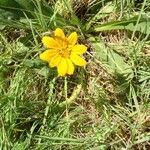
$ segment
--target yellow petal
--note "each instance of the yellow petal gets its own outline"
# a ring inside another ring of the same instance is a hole
[[[55,36],[58,37],[64,38],[65,36],[65,35],[62,29],[58,28],[54,31]]]
[[[67,39],[69,43],[69,44],[74,45],[76,44],[77,40],[78,36],[77,38],[77,34],[78,33],[75,32],[71,33]]]
[[[45,61],[50,62],[50,61],[52,58],[53,57],[56,55],[56,51],[54,50],[48,50],[44,51],[43,53],[41,53],[39,57],[40,57],[40,59]]]
[[[57,65],[58,75],[61,76],[65,76],[67,72],[68,67],[67,62],[65,58],[62,58],[58,66]]]
[[[79,44],[75,45],[72,49],[72,53],[74,53],[80,55],[86,52],[87,48],[85,45],[80,45]]]
[[[58,65],[61,61],[62,57],[61,56],[57,54],[57,55],[54,56],[51,60],[49,64],[50,67],[54,67],[58,66]]]
[[[42,43],[43,43],[45,47],[50,48],[58,48],[59,45],[58,44],[54,39],[48,36],[44,36],[42,39]]]
[[[86,65],[86,61],[84,59],[77,55],[73,53],[73,54],[70,55],[71,61],[76,65],[81,66],[85,66]]]
[[[67,60],[68,68],[67,73],[70,75],[72,75],[74,71],[74,66],[71,60],[69,59],[65,59]]]

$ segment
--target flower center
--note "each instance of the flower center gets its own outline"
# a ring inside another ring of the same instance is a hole
[[[68,58],[70,55],[71,50],[68,48],[63,48],[59,50],[59,55],[60,53],[61,57]]]
[[[60,42],[62,47],[58,50],[58,52],[60,56],[65,58],[69,58],[71,52],[71,48],[67,40],[65,39],[66,40],[62,39],[61,42]]]

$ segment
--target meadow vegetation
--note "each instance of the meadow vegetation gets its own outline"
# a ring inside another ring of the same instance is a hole
[[[46,0],[12,0],[0,0],[0,150],[85,150],[150,150],[150,0]],[[73,76],[57,77],[57,69],[49,67],[47,63],[40,60],[39,56],[45,49],[41,41],[44,35],[52,35],[54,30],[59,27],[68,35],[74,31],[78,33],[78,42],[87,46],[88,48],[87,52],[83,55],[87,63],[86,67],[76,67]]]

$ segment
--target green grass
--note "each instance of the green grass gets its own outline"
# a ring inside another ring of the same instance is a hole
[[[49,1],[41,3],[37,0],[29,2],[15,0],[19,5],[9,2],[9,8],[7,1],[0,1],[0,10],[1,14],[0,25],[0,150],[46,150],[44,149],[53,150],[124,150],[148,150],[150,146],[150,39],[149,16],[147,15],[150,10],[150,2],[145,0],[141,3],[133,0],[115,1],[110,1],[106,0],[102,1],[97,0],[91,1],[77,0],[79,1],[63,0]],[[48,65],[39,59],[39,55],[44,49],[41,42],[42,35],[52,34],[56,27],[62,27],[67,35],[75,30],[79,36],[79,42],[88,45],[88,51],[84,56],[88,63],[85,68],[77,68],[73,76],[61,77],[57,77],[56,69],[49,68]],[[23,12],[18,15],[17,11]]]

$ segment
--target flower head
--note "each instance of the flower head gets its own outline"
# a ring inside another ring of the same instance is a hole
[[[48,48],[47,50],[40,54],[40,59],[41,59],[48,62],[50,67],[57,67],[58,75],[60,76],[64,76],[67,74],[72,75],[74,71],[74,65],[80,66],[84,66],[86,65],[86,61],[81,57],[79,56],[82,55],[85,51],[86,53],[87,47],[84,45],[80,44],[76,44],[77,42],[77,33],[75,32],[71,33],[68,37],[66,37],[62,29],[58,28],[54,31],[54,37],[45,36],[42,38],[42,42],[46,48]]]

